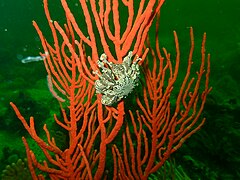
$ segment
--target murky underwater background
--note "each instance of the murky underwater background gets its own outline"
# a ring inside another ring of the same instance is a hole
[[[207,121],[202,129],[188,140],[179,151],[173,155],[176,165],[181,166],[184,172],[192,179],[224,179],[222,180],[240,179],[240,65],[240,1],[236,0],[231,0],[227,1],[221,0],[167,0],[161,10],[160,31],[161,45],[167,48],[172,45],[173,36],[172,31],[176,30],[179,36],[180,42],[189,42],[188,36],[190,25],[194,28],[196,42],[200,42],[203,33],[207,31],[207,52],[211,52],[211,85],[214,89],[209,96],[204,112]],[[35,30],[32,25],[32,20],[36,21],[42,29],[47,28],[47,24],[41,0],[0,0],[0,172],[4,169],[6,165],[15,162],[20,158],[25,158],[25,152],[21,140],[21,136],[27,136],[26,132],[16,117],[9,105],[10,101],[16,102],[22,113],[27,117],[32,115],[38,120],[37,129],[41,130],[42,126],[46,120],[53,121],[51,114],[58,112],[57,103],[48,91],[46,80],[46,73],[42,62],[38,62],[26,64],[21,64],[21,59],[30,56],[38,56],[40,51],[42,51],[41,43]],[[55,0],[51,7],[56,15],[60,20],[63,15],[61,6],[59,2]],[[47,106],[50,104],[57,104],[51,109]],[[182,47],[184,50],[184,43]]]

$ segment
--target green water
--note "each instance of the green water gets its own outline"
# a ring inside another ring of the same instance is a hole
[[[207,32],[207,52],[211,52],[211,85],[214,89],[209,96],[205,107],[204,114],[207,120],[203,128],[189,139],[178,152],[173,155],[177,164],[182,166],[187,175],[193,180],[201,179],[205,180],[209,179],[213,179],[231,180],[240,179],[240,65],[240,1],[234,0],[225,1],[221,0],[167,0],[161,9],[160,32],[161,44],[170,50],[173,29],[177,31],[180,41],[188,43],[188,34],[190,25],[194,28],[195,38],[195,42],[200,42],[203,33]],[[57,104],[49,93],[46,81],[46,74],[44,66],[42,62],[22,64],[20,60],[25,57],[30,56],[38,56],[40,51],[42,51],[41,43],[35,30],[32,25],[32,20],[36,20],[40,26],[47,33],[47,23],[45,17],[41,0],[0,0],[0,110],[0,172],[4,169],[6,165],[17,161],[17,159],[25,157],[25,152],[21,140],[21,136],[27,136],[27,134],[12,110],[9,105],[10,101],[16,102],[19,107],[26,118],[32,115],[38,120],[37,129],[40,130],[46,119],[45,115],[50,119],[52,114],[58,111]],[[61,22],[63,13],[59,2],[51,5],[51,10],[54,10],[55,16]],[[49,102],[57,105],[52,109],[48,109]]]

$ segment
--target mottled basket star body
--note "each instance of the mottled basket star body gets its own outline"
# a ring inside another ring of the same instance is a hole
[[[137,57],[136,61],[132,62],[132,51],[130,51],[121,64],[115,64],[107,60],[107,56],[105,53],[101,55],[100,59],[98,61],[98,65],[101,71],[101,75],[97,72],[93,72],[99,76],[99,79],[95,81],[96,94],[97,93],[102,94],[102,98],[101,100],[102,104],[107,105],[111,105],[119,101],[133,91],[134,87],[138,85],[138,81],[140,73],[138,62],[142,59],[138,57]]]

